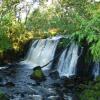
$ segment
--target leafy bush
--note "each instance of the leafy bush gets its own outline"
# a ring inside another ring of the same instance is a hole
[[[80,100],[99,100],[100,98],[100,77],[99,77],[94,81],[96,82],[91,82],[91,84],[87,84],[89,85],[87,87],[89,88],[85,88],[85,90],[81,93],[80,98]]]

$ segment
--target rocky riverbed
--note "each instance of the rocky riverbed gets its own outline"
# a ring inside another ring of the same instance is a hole
[[[71,84],[67,85],[67,87],[63,85],[65,84],[63,78],[62,80],[58,77],[57,73],[53,72],[47,77],[46,76],[46,80],[41,82],[38,82],[32,79],[30,79],[30,75],[32,74],[32,69],[28,69],[28,67],[23,65],[24,66],[16,64],[13,64],[11,65],[7,68],[3,69],[0,70],[0,88],[2,92],[6,94],[6,95],[9,99],[10,100],[78,100],[78,99],[75,94],[75,90],[72,88],[74,87],[73,84]]]

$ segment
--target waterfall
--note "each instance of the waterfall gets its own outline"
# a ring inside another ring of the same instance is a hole
[[[24,61],[21,61],[21,64],[27,64],[33,68],[37,66],[43,66],[53,59],[54,59],[54,57],[57,45],[61,37],[59,36],[57,37],[49,38],[45,39],[37,40],[34,42],[33,42],[31,47]],[[52,66],[52,61],[51,63],[47,65],[47,66],[42,69],[46,70],[44,69],[50,69],[51,64]]]
[[[94,77],[95,78],[100,75],[100,63],[95,63],[93,67],[93,72],[92,73]]]
[[[69,76],[75,75],[76,71],[77,62],[79,57],[78,53],[79,55],[79,46],[77,44],[73,43],[72,43],[69,48],[66,48],[63,52],[59,60],[58,65],[58,69],[57,69],[59,73],[60,77],[66,76],[67,77],[71,77]]]

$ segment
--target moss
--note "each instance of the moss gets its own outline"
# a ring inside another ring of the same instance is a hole
[[[9,100],[6,95],[2,92],[0,90],[0,100]]]
[[[43,72],[42,71],[41,67],[39,66],[38,66],[33,69],[33,73],[31,75],[31,79],[38,80],[44,80],[45,78],[45,76]]]

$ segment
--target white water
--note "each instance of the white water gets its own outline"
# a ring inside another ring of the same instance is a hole
[[[57,45],[59,41],[59,39],[62,37],[54,37],[56,38],[53,38],[49,39],[51,38],[46,39],[36,40],[36,41],[32,43],[32,45],[27,55],[25,60],[20,63],[23,64],[27,64],[31,67],[29,68],[33,68],[37,66],[43,66],[49,62],[50,61],[54,59],[54,57]],[[46,70],[44,69],[50,69],[51,64],[52,66],[52,61],[51,63],[47,65],[47,66],[42,69]]]
[[[79,56],[78,54],[79,48],[77,44],[73,43],[74,44],[71,44],[69,48],[66,48],[63,52],[59,60],[58,65],[58,70],[60,77],[66,76],[67,77],[71,77],[69,76],[75,75],[76,71],[76,67]]]
[[[100,75],[100,63],[95,63],[93,69],[93,74],[94,78],[95,78]]]

